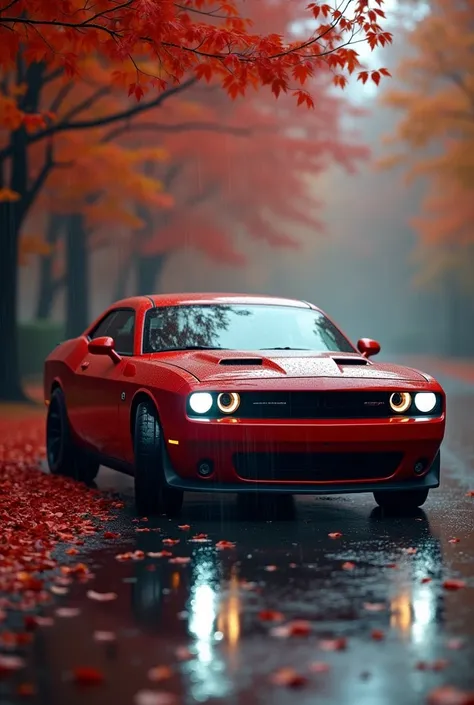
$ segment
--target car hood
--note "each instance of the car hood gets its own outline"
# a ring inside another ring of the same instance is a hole
[[[231,380],[269,379],[282,378],[335,378],[344,379],[410,381],[416,382],[421,381],[426,382],[426,378],[420,373],[407,367],[385,363],[373,363],[356,353],[318,353],[302,351],[241,352],[221,350],[214,351],[188,351],[177,354],[160,354],[160,360],[187,371],[201,382],[209,382]]]

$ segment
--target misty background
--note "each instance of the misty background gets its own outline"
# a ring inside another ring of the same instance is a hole
[[[464,317],[470,306],[470,293],[457,286],[456,277],[442,272],[426,277],[420,255],[419,236],[410,222],[420,212],[426,185],[423,179],[407,185],[404,168],[382,169],[378,163],[387,151],[383,136],[394,132],[401,115],[384,104],[384,95],[401,85],[397,66],[411,51],[409,32],[426,10],[426,6],[418,4],[418,15],[410,9],[407,15],[395,1],[387,6],[394,44],[373,54],[356,47],[370,67],[385,66],[394,78],[383,80],[379,88],[353,80],[342,96],[346,103],[340,118],[341,128],[359,148],[368,150],[367,158],[357,159],[351,174],[341,165],[329,160],[324,169],[306,175],[310,200],[314,200],[321,229],[297,220],[284,222],[284,230],[299,241],[297,247],[281,247],[235,232],[235,239],[245,251],[245,263],[221,261],[193,242],[192,218],[181,235],[181,245],[164,252],[159,272],[149,293],[211,291],[251,292],[293,297],[311,301],[325,310],[353,340],[371,336],[381,342],[383,354],[430,354],[467,356],[472,354],[472,340],[464,335]],[[139,293],[135,271],[131,264],[129,248],[120,234],[124,228],[117,224],[117,238],[111,230],[107,245],[90,249],[88,287],[90,294],[87,319],[93,320],[121,294],[130,295]],[[57,244],[44,252],[27,253],[20,268],[19,320],[24,327],[37,321],[41,266],[46,256],[57,255],[56,267],[64,281],[48,312],[47,320],[53,324],[54,334],[59,334],[66,323],[67,281],[74,274],[61,271],[61,256]],[[34,214],[34,228],[47,228],[48,207],[43,205],[42,214]],[[292,115],[296,129],[300,118],[311,131],[307,108],[301,107]],[[141,136],[146,146],[163,144],[158,135]],[[81,333],[80,321],[70,321],[66,329]],[[35,363],[24,362],[25,373],[35,373]],[[255,163],[248,163],[248,170],[258,169],[259,153],[256,149]],[[233,219],[224,204],[220,218]],[[268,218],[279,220],[278,213],[268,212]],[[48,196],[53,204],[55,195],[53,186]],[[339,97],[340,89],[333,87],[332,92]],[[229,182],[237,175],[230,170]],[[290,203],[293,195],[290,191],[286,196]],[[276,138],[274,150],[280,149]]]

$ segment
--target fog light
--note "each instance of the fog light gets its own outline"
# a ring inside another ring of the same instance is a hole
[[[426,467],[426,463],[424,460],[420,460],[416,462],[414,466],[414,470],[415,474],[419,474],[423,473]]]
[[[211,461],[206,460],[199,462],[198,469],[198,473],[201,477],[206,478],[212,475],[213,473],[213,465]]]

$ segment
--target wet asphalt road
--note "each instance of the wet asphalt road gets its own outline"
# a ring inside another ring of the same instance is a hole
[[[119,520],[109,527],[121,532],[121,540],[103,546],[88,544],[82,555],[97,577],[91,584],[75,586],[67,596],[57,599],[60,605],[80,607],[80,615],[61,619],[36,633],[31,671],[39,686],[37,702],[47,705],[105,705],[158,705],[207,702],[253,705],[297,702],[378,705],[424,703],[428,693],[443,683],[474,691],[474,498],[465,494],[474,488],[474,432],[472,421],[474,387],[441,378],[448,393],[449,429],[442,456],[442,485],[415,516],[397,518],[384,516],[376,509],[371,495],[298,498],[281,520],[243,515],[234,498],[189,494],[180,521],[164,519],[134,523],[132,480],[102,469],[97,485],[120,492],[127,505]],[[94,666],[104,671],[105,683],[85,690],[69,682],[65,675],[73,666]],[[191,557],[190,563],[170,563],[167,557],[120,562],[115,554],[131,551],[158,552],[166,549],[176,557]],[[272,682],[272,674],[283,668],[293,668],[309,680],[296,690]],[[100,603],[86,598],[87,589],[114,591],[118,599]],[[154,684],[147,671],[159,665],[172,667],[172,676]],[[293,620],[309,621],[299,630],[306,634],[289,636],[284,626]],[[95,642],[93,632],[114,631],[117,640],[111,644]],[[465,580],[467,586],[454,592],[442,586],[450,578]],[[283,613],[284,621],[261,621],[261,610]],[[209,535],[210,543],[189,543],[190,537],[201,532]],[[235,542],[235,548],[216,550],[218,540]],[[333,650],[339,636],[347,639],[346,649]],[[162,544],[167,536],[181,541],[172,547]],[[343,534],[338,539],[327,536],[335,531]],[[137,527],[162,530],[137,532]],[[189,523],[189,532],[177,528]],[[150,690],[162,695],[140,694]]]

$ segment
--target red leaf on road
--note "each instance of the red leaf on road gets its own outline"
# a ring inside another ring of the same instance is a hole
[[[86,686],[93,685],[99,685],[104,681],[104,677],[101,671],[96,668],[92,667],[75,667],[72,673],[74,681],[78,684]]]
[[[455,591],[453,590],[458,590],[463,588],[467,586],[466,585],[465,581],[457,579],[448,579],[443,582],[443,587],[448,590]]]
[[[337,539],[342,537],[344,535],[340,532],[334,532],[328,534],[329,538],[333,539]]]
[[[449,538],[448,543],[452,544],[456,544],[460,542],[460,539],[455,537],[454,537],[450,539]]]
[[[178,529],[183,530],[181,531],[186,531],[190,530],[191,526],[187,524],[183,524],[185,525],[178,525]]]
[[[354,570],[356,568],[356,564],[352,562],[348,561],[346,561],[346,562],[342,564],[342,569],[348,571]]]
[[[385,639],[385,635],[383,631],[378,629],[374,629],[371,633],[371,637],[372,639],[377,641],[381,641]]]
[[[169,559],[169,563],[174,564],[179,564],[183,565],[187,564],[191,562],[191,558],[189,557],[175,557]]]
[[[270,679],[273,684],[285,687],[296,688],[305,686],[308,682],[307,677],[299,673],[294,668],[281,668],[272,675]]]
[[[106,531],[103,535],[104,539],[110,540],[119,538],[120,536],[120,534],[115,532],[110,531]]]
[[[329,664],[324,662],[314,662],[310,664],[309,669],[311,672],[318,673],[324,673],[329,672],[331,668]]]
[[[235,547],[235,542],[233,542],[225,540],[221,540],[216,543],[216,547],[218,550],[222,550],[231,549]]]
[[[102,602],[106,602],[115,600],[119,596],[113,592],[103,593],[97,592],[93,590],[89,590],[86,594],[89,599]]]
[[[452,686],[446,685],[432,690],[427,697],[427,705],[474,705],[474,692],[470,692],[464,691]]]
[[[154,682],[158,682],[169,679],[173,676],[173,671],[170,667],[166,666],[158,666],[151,668],[148,672],[148,679]]]
[[[284,619],[284,615],[280,612],[272,610],[262,610],[258,616],[261,621],[269,621],[267,622],[281,621]]]
[[[432,582],[432,578],[428,577],[425,577],[420,580],[421,584],[426,584]]]
[[[327,651],[339,651],[347,649],[347,640],[344,636],[332,639],[324,639],[319,642],[319,646],[322,650]]]
[[[432,662],[419,661],[416,665],[416,669],[423,671],[433,671],[437,672],[445,669],[449,665],[449,661],[444,659],[439,659]]]
[[[180,539],[178,539],[166,538],[162,540],[163,543],[167,545],[175,545],[179,543],[180,541]]]

